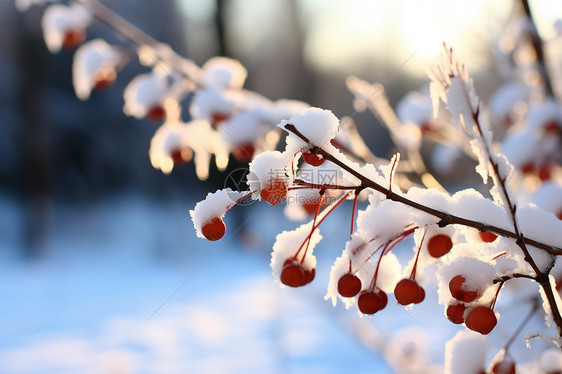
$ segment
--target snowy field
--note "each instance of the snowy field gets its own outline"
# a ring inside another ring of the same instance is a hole
[[[323,288],[297,290],[281,289],[270,275],[268,250],[262,253],[244,251],[235,236],[214,244],[196,238],[186,212],[194,203],[181,201],[164,205],[152,203],[137,197],[125,196],[86,207],[52,207],[42,259],[30,262],[21,260],[16,253],[21,250],[22,208],[10,200],[2,199],[0,277],[0,373],[340,373],[351,365],[360,373],[391,372],[378,356],[363,347],[338,319],[338,313],[323,298]],[[356,313],[347,311],[343,316],[356,318]]]

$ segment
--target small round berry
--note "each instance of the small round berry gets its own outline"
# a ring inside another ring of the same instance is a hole
[[[312,203],[306,202],[308,203],[303,203],[302,206],[306,212],[310,215],[314,214],[316,213],[318,204],[316,203]]]
[[[417,282],[408,278],[406,278],[399,281],[396,285],[394,291],[395,297],[399,304],[404,305],[408,305],[414,302],[420,298],[420,287]]]
[[[464,283],[467,279],[461,275],[457,275],[453,277],[449,283],[449,289],[452,296],[456,299],[460,301],[467,302],[471,302],[475,300],[479,296],[479,292],[474,290],[465,290]]]
[[[343,297],[353,297],[357,295],[361,290],[361,282],[359,278],[355,275],[351,273],[346,273],[339,279],[337,287],[339,294]]]
[[[376,288],[375,291],[381,300],[381,306],[380,308],[381,310],[385,308],[388,302],[388,298],[387,295],[382,289]]]
[[[453,323],[456,324],[462,324],[464,321],[464,313],[466,309],[466,305],[462,303],[457,303],[459,304],[451,304],[447,306],[446,313],[447,318]]]
[[[307,152],[303,152],[302,155],[303,160],[308,164],[315,167],[322,165],[324,163],[325,159],[320,155]]]
[[[261,198],[267,202],[272,205],[276,205],[283,201],[286,196],[287,192],[287,187],[284,181],[280,179],[272,179],[260,192]]]
[[[231,152],[234,158],[238,161],[242,163],[247,163],[251,161],[255,152],[255,147],[253,143],[243,143],[232,148]]]
[[[447,235],[443,234],[439,234],[430,238],[427,245],[428,251],[431,256],[435,258],[438,258],[448,253],[451,249],[453,245],[451,238]]]
[[[148,119],[154,122],[160,122],[164,120],[166,113],[164,109],[161,105],[155,105],[148,110],[146,116]]]
[[[73,50],[85,40],[85,33],[81,30],[67,30],[64,34],[62,45],[63,48],[67,50]]]
[[[286,285],[292,287],[298,287],[302,286],[306,284],[306,275],[304,270],[298,262],[294,261],[290,261],[285,263],[282,270],[280,278],[281,282]]]
[[[484,306],[477,306],[469,310],[468,314],[465,321],[467,328],[485,335],[489,334],[497,324],[497,319],[492,309],[488,307]]]
[[[415,304],[418,304],[424,301],[425,297],[425,291],[423,287],[419,286],[419,291],[418,298],[412,302]]]
[[[215,241],[220,239],[224,236],[226,228],[224,223],[222,219],[217,217],[216,216],[203,224],[202,229],[202,233],[205,238],[210,241]]]
[[[360,311],[364,314],[368,314],[372,315],[381,310],[386,306],[385,300],[380,296],[378,292],[372,291],[362,291],[358,298],[358,307]],[[386,294],[382,293],[386,296]]]
[[[494,234],[489,232],[479,232],[479,235],[482,241],[486,243],[490,243],[495,241],[497,239],[497,235]]]
[[[217,112],[211,114],[211,120],[212,124],[217,124],[228,119],[231,116],[228,114]]]

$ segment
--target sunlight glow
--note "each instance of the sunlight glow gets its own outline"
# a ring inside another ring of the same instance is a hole
[[[403,70],[409,73],[425,75],[424,66],[436,57],[443,41],[453,45],[468,64],[475,68],[481,67],[487,63],[487,57],[482,52],[501,27],[502,23],[508,16],[512,2],[507,0],[500,0],[492,2],[483,0],[461,1],[426,0],[422,2],[413,0],[377,1],[346,2],[342,1],[326,1],[323,7],[319,7],[316,0],[305,0],[302,4],[305,15],[311,19],[306,23],[309,34],[306,44],[306,58],[313,64],[322,69],[337,70],[343,67],[360,68],[367,60],[398,66],[413,54],[415,60],[405,65]]]

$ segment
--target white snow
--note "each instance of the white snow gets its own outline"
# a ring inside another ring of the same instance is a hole
[[[168,87],[167,76],[151,72],[153,73],[142,74],[138,75],[130,81],[124,91],[124,105],[123,110],[125,114],[139,118],[143,118],[152,107],[162,105],[167,96]]]
[[[115,69],[120,59],[120,52],[115,48],[111,46],[103,39],[96,39],[83,44],[75,51],[72,69],[73,73],[73,82],[76,94],[79,99],[84,100],[88,99],[90,95],[96,79],[96,74],[105,69]]]
[[[92,20],[92,16],[88,9],[79,3],[72,3],[69,7],[61,4],[54,4],[49,6],[45,9],[41,23],[44,35],[45,42],[48,48],[51,53],[58,53],[62,47],[66,32],[71,31],[84,31],[88,27]]]

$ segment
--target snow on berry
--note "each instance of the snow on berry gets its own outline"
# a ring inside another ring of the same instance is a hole
[[[212,223],[214,227],[209,227],[209,230],[213,228],[213,234],[215,233],[214,229],[218,229],[216,221],[213,222],[214,219],[222,220],[227,210],[236,203],[237,200],[247,193],[234,191],[228,188],[207,194],[205,199],[197,203],[193,209],[189,211],[193,223],[196,230],[196,235],[200,238],[206,238],[204,228],[207,223]]]
[[[124,91],[124,105],[123,110],[125,114],[138,118],[142,118],[159,106],[163,111],[164,100],[166,99],[169,86],[168,85],[167,76],[153,72],[152,73],[142,74],[138,75],[130,81]]]
[[[63,47],[67,49],[73,49],[79,45],[85,38],[85,31],[92,20],[92,16],[88,9],[79,3],[74,3],[69,6],[58,4],[53,4],[46,8],[41,22],[45,41],[47,47],[51,53],[58,53]]]
[[[440,303],[446,306],[454,302],[455,297],[457,300],[470,302],[477,298],[483,303],[493,298],[496,287],[493,287],[493,280],[496,274],[493,264],[480,259],[481,255],[468,244],[458,244],[452,250],[463,254],[475,256],[471,257],[458,256],[451,258],[447,258],[438,269],[437,274],[439,285],[438,294]],[[451,294],[451,282],[454,278],[453,284],[455,293]]]
[[[550,125],[551,123],[558,124],[562,123],[562,108],[559,103],[552,99],[546,99],[546,100],[530,105],[525,117],[530,131],[536,131],[540,130],[547,131],[546,127]]]
[[[329,141],[334,138],[340,126],[340,122],[336,116],[331,111],[318,108],[308,108],[299,113],[294,115],[287,121],[280,122],[278,126],[283,129],[286,124],[291,124],[314,145],[322,148],[323,147],[329,144]],[[302,149],[306,145],[299,139],[298,143]],[[290,137],[297,137],[291,134],[290,133]]]
[[[319,243],[322,237],[317,227],[311,234],[312,222],[300,225],[297,229],[290,231],[285,231],[277,235],[272,254],[271,263],[272,273],[276,279],[280,279],[284,268],[288,260],[293,260],[300,265],[303,270],[310,271],[316,267],[316,258],[313,254],[314,247]]]
[[[190,121],[189,123],[171,122],[165,123],[157,130],[152,139],[149,154],[153,167],[160,169],[165,173],[170,173],[174,166],[174,161],[171,155],[177,150],[193,151],[196,171],[197,176],[202,180],[208,178],[209,166],[211,159],[211,155],[215,155],[215,161],[219,170],[224,170],[228,163],[228,149],[221,139],[219,134],[211,128],[211,125],[205,121]]]
[[[203,81],[205,86],[209,87],[213,87],[221,89],[239,89],[243,86],[247,76],[247,70],[239,61],[224,57],[213,57],[206,62],[202,67],[203,71]]]
[[[104,88],[111,84],[115,80],[116,74],[116,68],[119,62],[121,53],[102,39],[95,39],[81,45],[74,54],[74,59],[72,68],[73,72],[73,81],[75,92],[78,98],[82,100],[88,99],[94,87]]]
[[[492,361],[490,365],[491,371],[494,374],[516,374],[516,367],[515,362],[512,356],[505,349],[501,349],[496,355]]]
[[[293,176],[292,171],[293,157],[294,155],[288,152],[270,151],[265,151],[255,157],[253,161],[249,164],[249,173],[247,179],[247,183],[251,191],[263,191],[270,192],[276,196],[270,196],[273,203],[279,199],[273,197],[283,195],[281,199],[285,197],[288,187],[292,182]]]
[[[217,124],[229,118],[242,104],[242,95],[236,91],[229,91],[221,90],[211,87],[196,92],[190,105],[189,111],[193,119],[205,120],[213,124]]]
[[[230,145],[231,149],[247,144],[252,144],[256,143],[258,139],[262,138],[268,130],[269,126],[260,120],[258,116],[254,113],[249,111],[245,111],[236,114],[224,121],[218,130],[222,137],[222,139],[225,143]],[[251,160],[253,155],[249,155]]]
[[[454,338],[448,341],[445,346],[445,374],[472,374],[485,372],[485,364],[487,349],[487,342],[485,337],[476,333],[468,331],[458,331]]]

